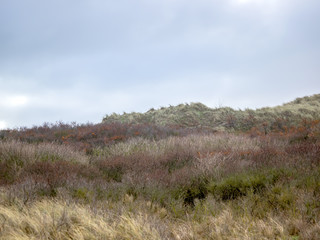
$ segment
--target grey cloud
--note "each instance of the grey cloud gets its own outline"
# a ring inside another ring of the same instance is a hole
[[[132,111],[143,111],[152,107],[183,102],[201,101],[215,107],[219,102],[236,107],[259,107],[270,104],[275,105],[299,96],[307,95],[319,92],[320,84],[318,80],[319,72],[320,30],[319,1],[313,0],[300,1],[296,0],[270,1],[268,6],[264,7],[251,3],[239,6],[233,4],[235,0],[215,1],[208,0],[192,1],[171,0],[153,1],[142,0],[134,1],[118,0],[120,1],[84,0],[76,1],[2,0],[0,11],[0,94],[24,95],[42,99],[41,104],[34,103],[18,110],[1,109],[0,121],[6,121],[12,124],[28,124],[51,120],[100,121],[104,114],[113,112]],[[260,5],[268,1],[259,1]],[[276,3],[277,8],[269,4]],[[271,92],[273,97],[269,100]]]

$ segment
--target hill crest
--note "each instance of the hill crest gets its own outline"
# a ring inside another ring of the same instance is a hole
[[[163,107],[156,109],[151,108],[151,109],[144,113],[140,113],[136,112],[119,114],[114,113],[103,118],[103,122],[109,123],[114,122],[140,124],[144,123],[162,125],[175,125],[183,127],[195,127],[208,128],[221,131],[230,130],[249,130],[253,127],[263,124],[268,125],[269,128],[273,128],[277,125],[282,124],[289,126],[297,124],[304,119],[313,120],[320,119],[320,94],[315,94],[315,95],[298,98],[290,102],[274,107],[265,107],[254,110],[250,109],[240,110],[236,110],[230,107],[211,108],[203,104],[198,102],[188,104],[180,104],[175,106]]]

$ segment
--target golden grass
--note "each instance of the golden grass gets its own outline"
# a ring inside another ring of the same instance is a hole
[[[298,215],[294,218],[290,216],[274,216],[270,214],[264,219],[255,218],[247,214],[238,214],[232,206],[227,204],[219,205],[220,210],[214,213],[204,212],[199,219],[186,211],[184,219],[177,219],[171,216],[165,209],[159,208],[155,212],[148,202],[142,201],[131,202],[128,207],[117,202],[117,206],[108,204],[102,209],[92,208],[88,205],[84,205],[58,200],[47,200],[36,201],[27,207],[17,203],[6,205],[0,204],[0,240],[25,240],[29,239],[50,240],[65,240],[76,239],[83,240],[96,239],[151,240],[172,239],[176,240],[207,239],[223,240],[232,239],[250,240],[257,239],[261,240],[276,239],[316,239],[320,231],[320,223],[306,225],[302,220],[302,216]],[[297,233],[300,233],[300,238],[297,238]],[[209,200],[206,204],[213,204]]]
[[[7,206],[0,206],[0,217],[1,221],[0,230],[0,239],[12,240],[33,239],[54,240],[75,239],[79,240],[86,239],[135,239],[139,240],[148,239],[161,239],[160,235],[153,225],[152,218],[142,214],[136,214],[124,213],[118,216],[114,215],[110,210],[103,213],[95,213],[88,207],[78,204],[70,204],[62,201],[42,200],[34,203],[27,207],[22,207],[18,204]]]
[[[271,217],[265,220],[258,220],[247,217],[240,216],[236,216],[230,208],[226,207],[217,217],[211,216],[206,217],[204,221],[200,223],[190,221],[179,225],[174,229],[173,228],[173,233],[176,239],[186,240],[189,239],[217,239],[215,240],[234,239],[244,240],[257,239],[265,240],[274,239],[284,239],[287,235],[284,230],[284,227],[281,222],[279,222]]]

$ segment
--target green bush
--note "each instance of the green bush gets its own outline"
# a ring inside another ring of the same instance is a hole
[[[236,199],[237,198],[246,195],[247,190],[242,180],[234,177],[230,177],[216,184],[211,185],[209,189],[214,195],[222,199],[223,201],[228,200]]]
[[[112,181],[112,180],[117,182],[121,182],[122,181],[122,177],[124,173],[123,167],[121,165],[117,165],[113,166],[109,165],[111,166],[99,166],[99,168],[103,175],[106,179],[108,181]]]
[[[292,190],[284,186],[274,186],[268,194],[267,194],[266,198],[270,208],[274,209],[275,211],[282,210],[287,210],[291,208],[295,201],[295,196]]]
[[[78,189],[74,189],[73,192],[72,197],[77,199],[80,200],[88,201],[90,197],[90,191],[86,188],[76,188]]]
[[[208,193],[208,187],[207,185],[209,181],[205,178],[198,177],[198,178],[193,179],[190,185],[185,186],[181,188],[180,196],[184,197],[183,198],[184,207],[185,206],[189,206],[193,208],[195,205],[195,201],[196,199],[200,200],[204,200],[207,197]]]
[[[264,193],[268,185],[274,185],[279,179],[284,172],[283,170],[280,169],[276,170],[267,170],[265,171],[261,170],[258,172],[248,172],[240,174],[227,177],[218,182],[213,182],[208,185],[208,189],[210,193],[211,193],[216,197],[224,201],[227,200],[231,200],[236,199],[240,197],[245,196],[250,192],[254,194],[259,193]]]

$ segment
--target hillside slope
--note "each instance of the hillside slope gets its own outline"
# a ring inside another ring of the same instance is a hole
[[[320,94],[316,94],[314,95],[295,99],[294,101],[275,107],[267,107],[255,110],[248,109],[242,110],[235,110],[229,107],[217,108],[210,108],[201,103],[181,104],[176,106],[164,107],[156,110],[152,109],[144,113],[140,113],[134,112],[130,113],[118,114],[113,113],[104,117],[103,122],[108,123],[116,122],[127,123],[150,123],[160,125],[175,125],[185,127],[195,127],[208,128],[221,131],[228,130],[235,130],[246,131],[258,126],[264,126],[265,130],[281,130],[286,126],[296,125],[305,119],[311,120],[320,119]]]

